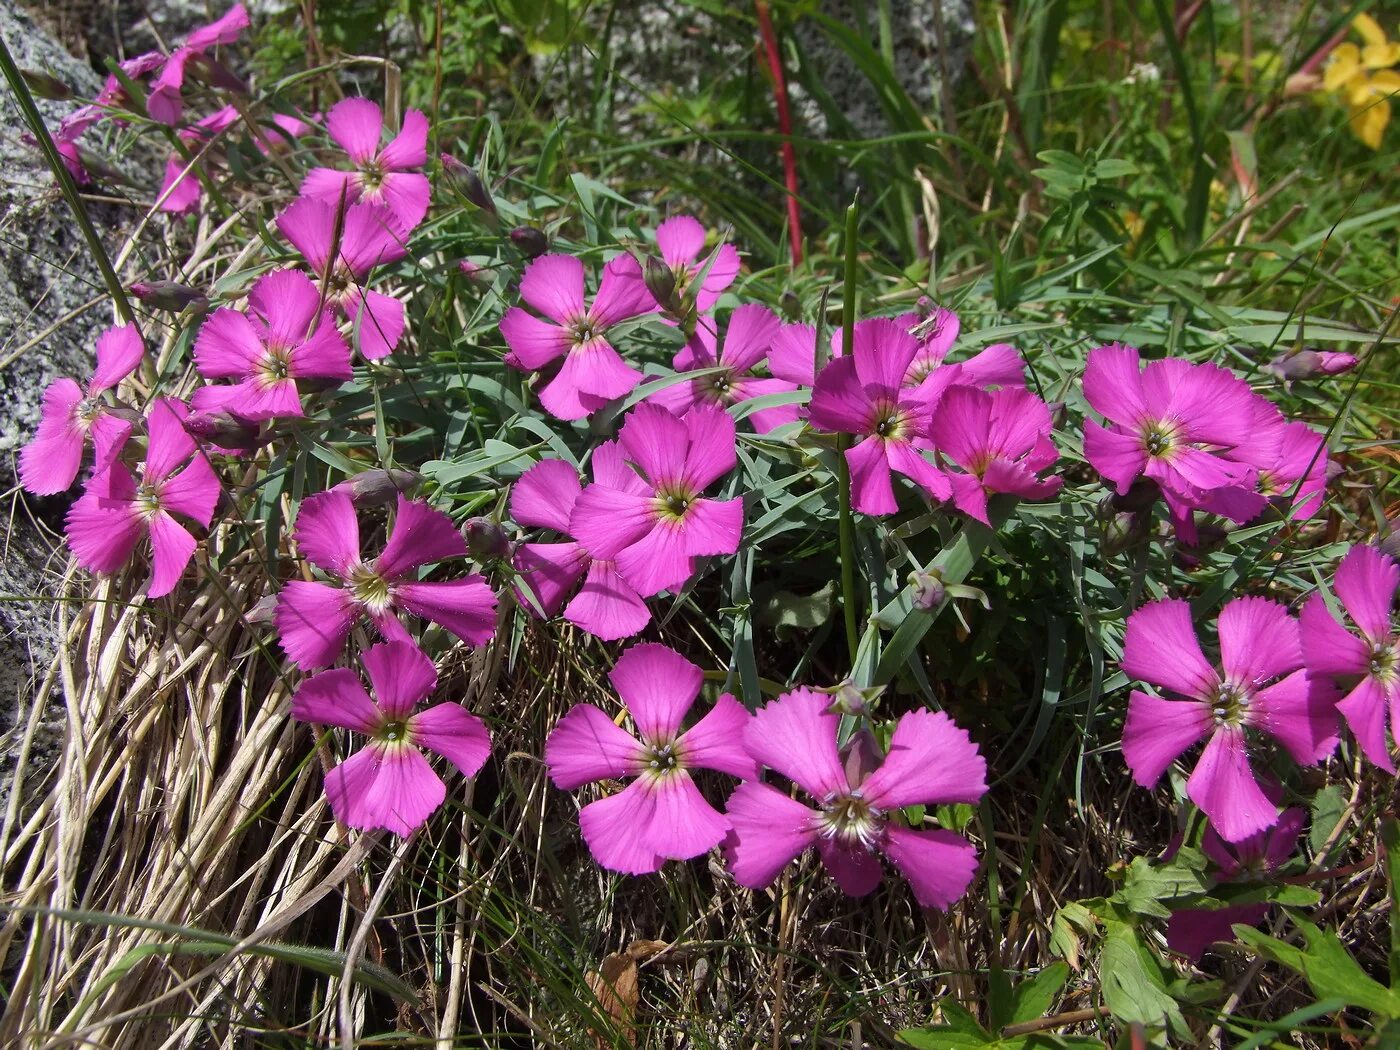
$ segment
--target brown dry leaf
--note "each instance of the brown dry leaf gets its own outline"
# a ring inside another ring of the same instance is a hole
[[[603,959],[600,970],[587,972],[586,982],[605,1012],[619,1027],[629,1045],[635,1045],[634,1019],[639,997],[637,959],[628,953],[612,953]],[[607,1047],[611,1043],[602,1033],[594,1031],[598,1047]],[[639,943],[651,944],[656,942],[634,942],[634,947]]]
[[[634,962],[642,963],[672,946],[671,943],[658,940],[634,939],[628,947],[626,953]]]

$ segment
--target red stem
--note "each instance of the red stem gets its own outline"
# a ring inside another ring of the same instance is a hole
[[[786,190],[792,265],[797,268],[802,262],[801,216],[798,195],[798,183],[795,150],[792,140],[792,123],[787,90],[777,39],[766,0],[754,0],[762,42],[773,81],[780,131],[783,136],[782,153]]]

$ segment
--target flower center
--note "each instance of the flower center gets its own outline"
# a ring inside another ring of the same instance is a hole
[[[399,719],[387,720],[381,725],[377,734],[378,739],[388,743],[403,743],[408,741],[410,734],[410,728],[407,720]]]
[[[1393,646],[1382,644],[1376,644],[1372,647],[1369,659],[1369,670],[1370,676],[1383,683],[1389,684],[1395,682],[1400,675],[1397,671],[1400,666],[1400,657]]]
[[[370,160],[361,169],[361,177],[364,190],[369,191],[376,191],[381,187],[386,173],[378,161]]]
[[[138,486],[135,499],[139,514],[148,520],[154,517],[161,509],[161,499],[158,487],[151,483],[143,481]]]
[[[1142,429],[1141,438],[1144,448],[1151,457],[1165,457],[1173,451],[1179,443],[1177,426],[1167,421],[1154,421],[1146,424]]]
[[[678,523],[684,520],[690,508],[697,497],[695,493],[679,489],[670,489],[662,488],[658,493],[653,502],[654,508],[660,518]]]
[[[736,384],[732,373],[726,371],[710,377],[702,386],[715,402],[729,402],[734,398]]]
[[[74,408],[74,414],[77,420],[84,424],[91,424],[102,411],[103,404],[100,398],[95,396],[88,396],[81,399]]]
[[[575,348],[586,348],[594,341],[600,339],[604,330],[591,316],[585,315],[570,323],[569,329]]]
[[[361,564],[354,567],[350,572],[347,581],[353,599],[371,613],[383,612],[392,605],[392,598],[389,582],[368,566]]]
[[[873,849],[879,840],[883,827],[883,818],[881,812],[867,803],[858,790],[847,794],[834,796],[823,805],[819,821],[819,833],[828,838],[835,838],[847,845],[858,845],[867,850]]]
[[[258,367],[259,375],[265,385],[274,385],[288,379],[290,375],[290,348],[274,345],[268,345],[264,356]]]
[[[1220,684],[1209,699],[1214,719],[1218,726],[1238,727],[1243,725],[1248,713],[1250,702],[1250,694],[1248,689],[1242,685],[1227,681]]]
[[[908,421],[906,416],[896,405],[877,405],[871,424],[871,431],[874,435],[886,440],[898,440],[908,438]]]
[[[648,742],[643,745],[642,760],[643,774],[653,780],[658,780],[684,772],[681,751],[674,739],[660,742]]]

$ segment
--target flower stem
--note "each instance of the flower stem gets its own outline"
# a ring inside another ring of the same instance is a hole
[[[136,320],[124,288],[112,267],[104,246],[82,202],[77,186],[63,161],[13,57],[4,42],[0,39],[0,72],[8,84],[31,131],[39,145],[66,201],[70,206],[82,234],[87,243],[122,321],[129,323]]]
[[[855,548],[854,525],[851,506],[850,477],[846,454],[851,435],[838,435],[838,456],[839,530],[842,595],[845,627],[850,658],[854,665],[859,645],[857,601],[855,579]],[[858,194],[846,211],[845,236],[845,266],[842,308],[842,351],[844,355],[852,354],[856,307]]]

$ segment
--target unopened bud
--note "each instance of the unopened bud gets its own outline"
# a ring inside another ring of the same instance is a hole
[[[1378,539],[1377,545],[1382,552],[1390,557],[1400,559],[1400,518],[1391,518],[1386,521],[1386,534]]]
[[[133,283],[128,289],[131,294],[154,309],[178,312],[193,304],[202,309],[208,305],[208,300],[200,291],[167,279]]]
[[[648,257],[645,264],[644,282],[648,290],[661,308],[669,313],[678,313],[681,305],[677,290],[676,274],[663,260],[653,257]]]
[[[865,780],[881,766],[884,757],[874,736],[868,728],[860,728],[841,750],[841,758],[849,787],[853,790],[857,790]]]
[[[1103,550],[1105,554],[1112,556],[1137,546],[1147,537],[1149,516],[1145,513],[1120,512],[1107,518],[1104,523],[1105,534],[1103,541]]]
[[[920,321],[927,319],[937,311],[937,305],[932,298],[926,295],[918,297],[915,307],[915,313]]]
[[[1067,420],[1067,407],[1065,402],[1060,401],[1047,402],[1047,407],[1051,420],[1052,428],[1057,429],[1063,428]]]
[[[441,153],[440,158],[444,176],[451,188],[465,200],[491,215],[495,216],[497,209],[492,196],[475,169],[447,153]]]
[[[490,271],[469,259],[463,259],[458,262],[458,267],[461,273],[474,283],[489,284],[491,279]]]
[[[1292,74],[1286,79],[1283,92],[1284,98],[1294,98],[1300,95],[1311,93],[1321,88],[1324,82],[1322,76],[1316,73],[1300,71]]]
[[[260,425],[226,410],[192,412],[182,421],[186,432],[201,442],[232,450],[247,451],[257,447],[260,443]]]
[[[31,94],[39,98],[52,101],[65,101],[73,98],[73,92],[70,86],[48,72],[21,68],[20,72]]]
[[[254,604],[244,615],[245,622],[251,625],[261,625],[273,622],[278,604],[278,598],[274,595],[265,595]]]
[[[249,90],[248,85],[222,63],[206,54],[195,52],[185,64],[185,69],[197,79],[210,86],[241,94],[248,94]]]
[[[462,532],[467,544],[469,553],[478,561],[495,560],[506,556],[510,550],[510,541],[499,523],[486,517],[474,517],[467,520],[462,527]]]
[[[508,235],[511,241],[520,253],[528,259],[533,259],[545,253],[549,247],[546,235],[538,228],[526,225],[522,225],[511,230]]]
[[[334,490],[348,493],[355,505],[362,507],[385,505],[394,501],[400,494],[409,495],[422,480],[422,475],[415,471],[398,468],[372,468],[356,475],[334,486]]]
[[[937,569],[910,572],[907,582],[912,589],[911,600],[914,607],[926,611],[932,611],[941,605],[947,598],[947,589],[941,572]]]
[[[789,289],[783,292],[780,298],[780,307],[785,317],[792,322],[800,322],[802,315],[802,306],[800,298],[793,290]]]
[[[832,703],[827,712],[841,715],[860,716],[868,714],[876,701],[884,691],[884,686],[874,686],[860,687],[847,679],[834,686],[818,689],[832,698]]]
[[[1337,352],[1303,350],[1298,352],[1282,354],[1265,365],[1264,370],[1286,382],[1320,376],[1329,376],[1345,373],[1356,366],[1358,359],[1355,355]]]
[[[1133,482],[1128,492],[1124,494],[1114,492],[1104,501],[1103,510],[1107,516],[1119,512],[1135,512],[1144,511],[1152,507],[1160,496],[1160,489],[1155,481],[1145,478],[1139,478]]]

